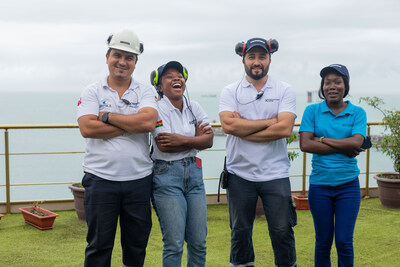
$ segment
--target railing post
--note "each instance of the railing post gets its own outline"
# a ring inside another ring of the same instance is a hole
[[[6,210],[7,214],[10,214],[11,212],[10,197],[10,179],[9,160],[9,146],[8,129],[6,128],[4,133],[5,141],[5,168],[6,188]]]
[[[366,173],[365,190],[365,194],[364,198],[369,198],[369,179],[370,155],[370,149],[367,149],[366,154]],[[367,122],[367,136],[370,136],[370,126]]]
[[[306,193],[306,162],[307,164],[306,160],[306,157],[307,153],[305,152],[303,152],[303,162],[302,179],[302,195],[305,195]]]

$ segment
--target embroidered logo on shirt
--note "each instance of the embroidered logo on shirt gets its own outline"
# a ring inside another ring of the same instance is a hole
[[[265,102],[270,102],[279,101],[279,99],[267,99],[266,97]]]
[[[81,103],[82,103],[81,98],[80,98],[77,104],[78,107]]]
[[[158,99],[157,96],[155,96],[155,100],[157,103]]]
[[[157,128],[163,126],[163,124],[162,120],[158,120],[160,121],[157,121],[155,128]]]
[[[102,100],[100,104],[100,107],[111,107],[111,105],[108,99],[104,99],[106,100]]]

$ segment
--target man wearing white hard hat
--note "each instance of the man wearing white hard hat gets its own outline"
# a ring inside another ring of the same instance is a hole
[[[123,30],[107,38],[108,50],[106,56],[106,61],[109,71],[109,75],[85,88],[78,103],[78,110],[77,115],[79,127],[82,135],[86,140],[86,151],[83,164],[85,174],[81,182],[85,188],[85,211],[88,227],[87,240],[88,244],[85,253],[85,266],[90,267],[110,266],[118,218],[120,223],[121,233],[121,242],[123,254],[123,266],[143,266],[146,248],[151,228],[151,211],[150,200],[152,176],[152,162],[149,155],[149,132],[155,128],[158,114],[156,109],[155,96],[151,87],[140,84],[132,76],[139,56],[143,51],[143,45],[135,33],[129,30]]]

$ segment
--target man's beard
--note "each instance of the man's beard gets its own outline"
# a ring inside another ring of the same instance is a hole
[[[253,75],[252,70],[254,67],[250,67],[249,69],[247,68],[245,68],[246,74],[250,77],[255,80],[259,80],[266,76],[268,73],[269,69],[269,65],[264,69],[260,68],[263,70],[258,74],[254,74]]]

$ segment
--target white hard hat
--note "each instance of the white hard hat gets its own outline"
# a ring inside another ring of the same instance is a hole
[[[133,31],[125,29],[112,35],[108,40],[108,47],[111,48],[120,50],[132,53],[139,55],[143,52],[143,45],[139,40],[138,36]]]

